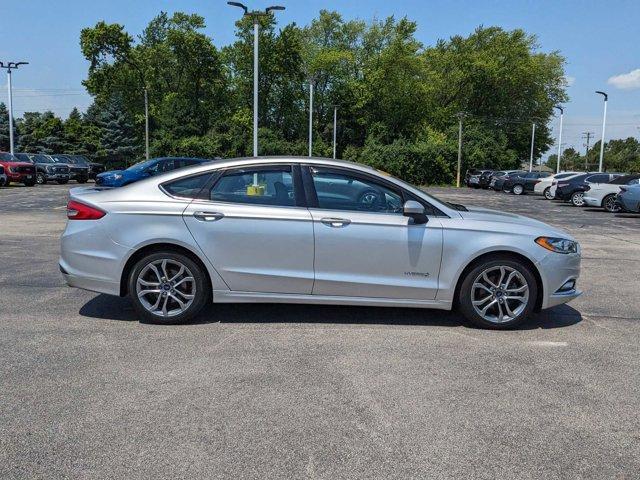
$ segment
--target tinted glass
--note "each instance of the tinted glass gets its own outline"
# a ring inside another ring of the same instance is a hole
[[[347,173],[321,169],[312,169],[313,180],[318,199],[318,206],[323,209],[402,214],[402,196],[400,192],[371,180]]]
[[[18,159],[18,160],[23,162],[32,163],[32,161],[29,155],[25,153],[17,153],[13,155]]]
[[[640,184],[640,178],[633,178],[635,179],[628,180],[626,183],[626,185],[635,185]]]
[[[10,153],[4,152],[0,152],[0,160],[10,162],[14,162],[16,161],[15,156],[11,155]]]
[[[587,177],[585,180],[591,183],[604,183],[609,182],[610,178],[611,177],[607,174],[595,174],[597,175],[592,175]]]
[[[172,181],[163,185],[163,187],[169,194],[180,197],[189,198],[196,198],[211,177],[211,173],[206,173],[204,174],[187,177]]]
[[[210,200],[234,203],[276,206],[295,206],[295,199],[292,176],[290,167],[274,167],[266,169],[262,168],[258,169],[247,168],[226,173],[219,179],[210,191]]]

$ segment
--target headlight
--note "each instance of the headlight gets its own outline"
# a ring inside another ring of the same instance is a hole
[[[578,243],[567,239],[551,237],[539,237],[534,241],[542,247],[550,251],[557,253],[565,254],[576,253],[578,252]]]
[[[17,171],[17,167],[10,167],[8,168],[9,172],[14,173],[18,172]]]

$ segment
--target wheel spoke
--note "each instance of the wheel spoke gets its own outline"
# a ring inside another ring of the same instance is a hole
[[[494,305],[498,303],[498,302],[495,298],[494,300],[481,309],[481,313],[482,311],[482,315],[486,315],[487,310]]]
[[[488,296],[480,300],[478,300],[472,301],[472,304],[478,306],[484,304],[485,302],[493,297],[492,295],[488,295]]]
[[[493,287],[498,289],[498,285],[497,285],[490,280],[488,276],[486,270],[484,273],[483,271],[482,277],[485,281]]]
[[[166,317],[167,315],[168,317],[167,306],[169,296],[167,295],[168,296],[164,296],[164,300],[162,308],[162,315]]]
[[[526,284],[519,287],[514,288],[510,289],[505,289],[506,292],[511,293],[519,293],[528,290],[528,286]]]
[[[147,290],[142,290],[138,292],[138,297],[140,298],[146,295],[154,293],[154,294],[158,294],[161,293],[161,290],[157,289],[151,289]]]
[[[187,294],[179,290],[175,290],[174,294],[175,293],[180,294],[183,298],[189,300],[194,298],[196,296],[193,294]]]
[[[189,276],[183,278],[179,281],[174,284],[174,288],[177,287],[185,282],[193,282],[194,280],[194,278]]]
[[[483,284],[478,282],[477,282],[473,284],[473,289],[480,288],[484,290],[490,294],[494,294],[493,293],[490,288],[489,288]]]
[[[155,274],[157,276],[158,282],[162,282],[162,276],[155,265],[153,264],[149,264],[149,269],[151,269]]]
[[[509,285],[510,285],[514,278],[516,278],[518,274],[518,272],[514,270],[508,276],[506,281],[504,282],[503,287],[505,289],[507,289]]]
[[[139,280],[138,278],[138,284],[148,287],[158,287],[160,286],[160,282],[151,282],[140,278]]]
[[[185,271],[185,267],[182,265],[181,265],[179,270],[174,276],[169,279],[169,281],[174,281],[178,278],[183,275]]]
[[[504,314],[502,308],[502,303],[498,302],[498,317],[497,317],[499,322],[502,322],[504,318]]]
[[[169,296],[171,298],[178,303],[181,311],[184,311],[186,307],[185,308],[185,303],[176,296],[170,293]]]
[[[161,263],[161,265],[163,276],[164,279],[168,279],[167,266],[167,259],[163,259]]]

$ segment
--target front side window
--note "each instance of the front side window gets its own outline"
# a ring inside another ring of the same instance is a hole
[[[357,175],[330,169],[312,168],[313,181],[318,201],[318,208],[332,210],[341,210],[380,213],[402,214],[403,199],[400,191],[388,187],[382,184]]]
[[[292,172],[290,166],[275,166],[258,168],[252,167],[228,171],[215,183],[210,192],[210,200],[233,203],[278,206],[295,206],[295,199]]]
[[[609,175],[605,175],[599,174],[597,175],[593,175],[588,177],[585,181],[586,181],[590,183],[604,183],[609,181],[610,179]]]

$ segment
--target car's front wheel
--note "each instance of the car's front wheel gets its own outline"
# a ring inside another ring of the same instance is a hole
[[[503,256],[497,256],[480,263],[467,273],[459,290],[458,304],[462,314],[473,324],[482,328],[501,329],[513,328],[527,319],[534,309],[537,293],[537,285],[535,277],[528,266],[514,258]]]
[[[44,174],[42,173],[37,173],[36,176],[36,183],[40,185],[45,184],[46,182],[46,178]]]
[[[577,207],[582,207],[584,204],[584,192],[575,192],[571,195],[570,200],[573,205]]]
[[[142,321],[159,324],[175,324],[188,322],[193,319],[210,299],[210,288],[204,268],[182,253],[170,252],[157,252],[148,255],[139,260],[131,270],[128,281],[128,292],[134,307]]]

